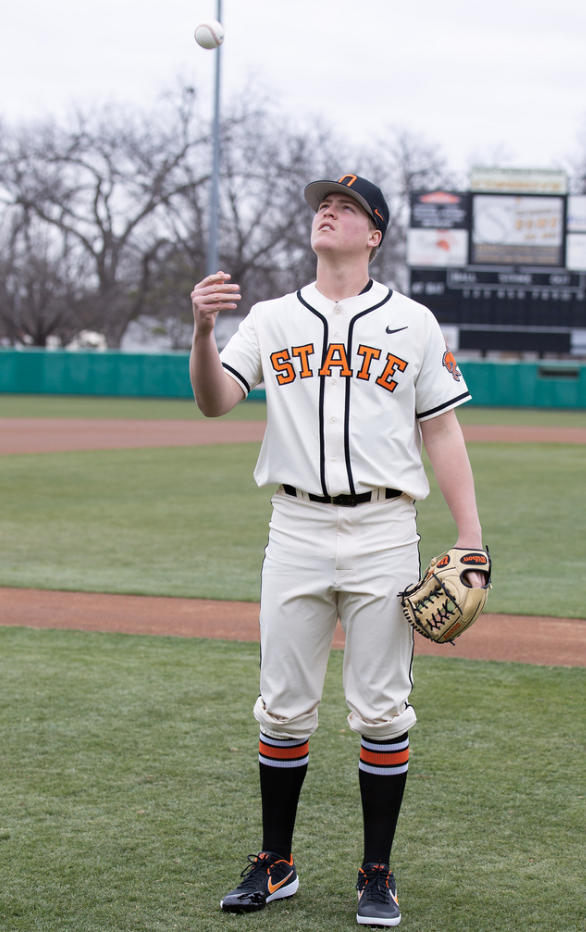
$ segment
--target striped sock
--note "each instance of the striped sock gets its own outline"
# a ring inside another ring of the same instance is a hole
[[[276,739],[261,733],[259,747],[259,765],[263,820],[263,850],[275,852],[288,860],[291,855],[292,839],[300,793],[307,770],[308,758],[308,740]]]
[[[363,736],[362,740],[359,767],[359,778],[361,793],[364,823],[364,855],[363,864],[370,862],[380,862],[388,864],[407,777],[409,752],[409,741],[408,732],[388,741],[377,741]]]
[[[409,749],[409,743],[408,732],[396,738],[386,741],[376,741],[362,737],[359,767],[361,771],[382,776],[391,776],[406,773],[408,769]]]
[[[259,762],[264,765],[277,768],[297,768],[308,764],[308,738],[301,741],[290,739],[277,739],[268,736],[261,732],[259,743]]]

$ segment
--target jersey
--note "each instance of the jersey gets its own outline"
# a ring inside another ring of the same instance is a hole
[[[336,302],[324,297],[313,283],[292,294],[254,305],[221,354],[222,365],[246,393],[264,380],[267,402],[267,427],[254,475],[258,486],[285,484],[316,495],[360,494],[378,488],[397,488],[415,500],[425,498],[430,489],[421,458],[421,432],[418,423],[452,409],[471,397],[452,353],[448,349],[436,319],[426,307],[372,280],[363,294]]]

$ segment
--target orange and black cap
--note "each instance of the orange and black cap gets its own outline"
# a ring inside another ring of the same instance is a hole
[[[390,214],[388,206],[381,190],[371,182],[359,176],[352,174],[345,174],[338,181],[328,180],[316,181],[307,185],[304,191],[305,200],[313,210],[317,211],[322,201],[331,193],[343,193],[355,199],[374,220],[382,235],[381,242],[385,235],[388,225]]]

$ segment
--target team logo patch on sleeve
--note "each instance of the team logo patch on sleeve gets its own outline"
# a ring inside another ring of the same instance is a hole
[[[446,343],[446,350],[443,355],[442,364],[451,374],[455,381],[460,381],[462,375],[457,365],[455,358]]]

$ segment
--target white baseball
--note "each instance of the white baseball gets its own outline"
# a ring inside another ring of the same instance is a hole
[[[221,45],[224,39],[224,30],[220,22],[213,20],[202,23],[196,27],[194,35],[196,42],[202,47],[206,49],[211,49],[216,48]]]

